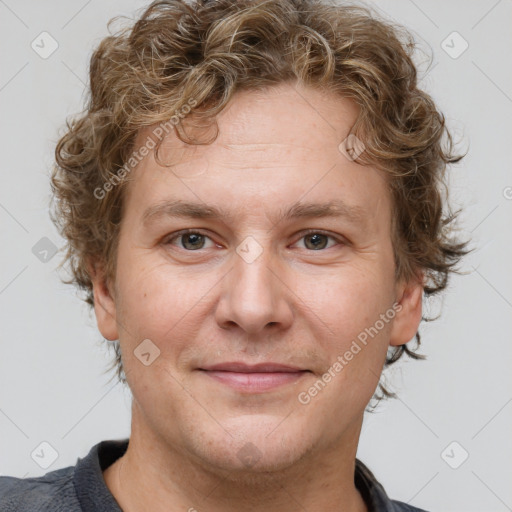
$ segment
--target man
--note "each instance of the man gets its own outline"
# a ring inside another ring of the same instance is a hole
[[[77,465],[30,479],[0,478],[0,510],[151,511],[412,511],[419,509],[390,499],[369,469],[355,458],[364,412],[376,389],[383,367],[406,353],[419,358],[405,345],[416,336],[422,316],[422,297],[444,289],[449,273],[464,253],[464,244],[449,239],[441,194],[445,164],[461,160],[442,147],[443,135],[452,141],[431,98],[417,88],[415,69],[409,54],[413,45],[401,42],[392,27],[372,17],[368,10],[313,1],[220,0],[200,3],[154,2],[131,29],[103,40],[91,59],[91,96],[86,113],[73,121],[56,148],[57,163],[52,181],[56,202],[54,218],[68,244],[67,258],[76,284],[85,291],[103,337],[116,344],[118,374],[133,392],[131,439],[99,443]]]

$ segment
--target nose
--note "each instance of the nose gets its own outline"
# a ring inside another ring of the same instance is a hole
[[[221,294],[216,311],[216,321],[221,328],[228,329],[237,326],[248,334],[260,334],[270,329],[287,329],[293,322],[293,311],[291,305],[292,292],[286,285],[286,278],[283,266],[278,264],[270,253],[270,248],[265,248],[259,256],[253,261],[247,260],[238,254],[234,254],[233,266],[221,282]]]

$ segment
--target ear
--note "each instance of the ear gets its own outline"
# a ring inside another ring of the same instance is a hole
[[[88,263],[88,268],[93,286],[94,302],[94,307],[98,328],[105,339],[112,341],[119,339],[116,317],[116,305],[104,272],[103,266],[94,261]]]
[[[422,317],[423,279],[423,273],[420,273],[414,278],[407,282],[400,283],[397,287],[397,297],[396,302],[400,305],[396,309],[396,314],[392,325],[390,341],[390,345],[395,346],[403,345],[411,340],[417,333]]]

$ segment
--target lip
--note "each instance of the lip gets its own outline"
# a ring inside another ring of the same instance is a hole
[[[239,391],[254,393],[264,392],[289,384],[296,382],[310,371],[293,366],[270,362],[251,365],[240,362],[227,362],[200,368],[198,369],[209,377],[221,383]]]
[[[303,370],[302,368],[270,362],[265,362],[251,365],[241,362],[226,362],[202,367],[201,370],[212,371],[221,371],[243,373],[255,373],[298,372]]]

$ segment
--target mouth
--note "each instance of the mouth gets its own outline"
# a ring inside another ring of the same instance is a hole
[[[295,383],[306,375],[311,371],[296,367],[274,363],[262,363],[254,365],[249,365],[239,362],[227,362],[200,368],[200,371],[210,378],[239,391],[252,393],[265,392],[289,384]]]

